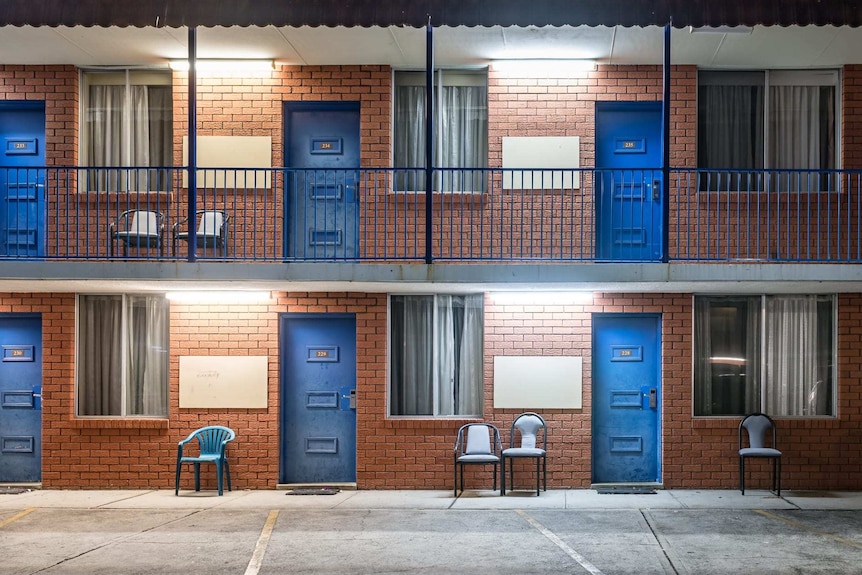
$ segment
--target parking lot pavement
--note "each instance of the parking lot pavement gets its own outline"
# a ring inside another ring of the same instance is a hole
[[[661,491],[653,495],[599,495],[589,490],[559,490],[530,496],[525,492],[503,497],[488,491],[469,491],[457,498],[445,491],[343,491],[330,495],[291,496],[282,491],[238,491],[218,497],[208,492],[134,491],[43,491],[0,496],[0,574],[80,575],[165,574],[186,573],[255,575],[294,574],[519,574],[734,574],[742,572],[770,573],[859,574],[862,561],[862,498],[857,494],[788,493],[780,499],[766,492],[725,492]]]

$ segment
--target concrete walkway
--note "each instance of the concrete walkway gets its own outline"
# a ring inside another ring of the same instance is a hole
[[[780,498],[764,491],[748,491],[660,490],[653,494],[599,494],[592,490],[553,490],[540,494],[520,490],[502,497],[494,491],[468,491],[455,499],[451,491],[343,491],[326,495],[291,495],[284,491],[233,491],[220,497],[214,492],[155,490],[66,491],[38,490],[0,495],[0,575],[172,575],[176,574],[255,575],[404,575],[560,575],[783,574],[859,575],[862,566],[862,493],[787,491]]]
[[[323,509],[472,509],[500,510],[507,509],[717,509],[840,510],[862,510],[862,492],[785,491],[780,498],[767,491],[750,490],[743,496],[739,491],[721,490],[656,490],[655,494],[600,494],[591,489],[550,490],[537,497],[533,491],[513,491],[501,497],[497,491],[467,490],[455,498],[452,491],[413,491],[405,490],[369,491],[343,490],[331,495],[289,495],[290,491],[278,490],[255,490],[225,491],[221,497],[214,491],[181,490],[177,497],[172,490],[41,490],[37,489],[13,495],[0,495],[0,510],[27,507],[43,508],[172,509],[205,509],[218,507],[241,509],[283,509],[300,508]]]

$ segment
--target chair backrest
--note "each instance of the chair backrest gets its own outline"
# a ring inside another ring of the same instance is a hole
[[[132,215],[129,225],[128,232],[137,235],[144,236],[159,235],[159,213],[150,211],[136,211],[131,214]]]
[[[199,235],[210,236],[221,236],[224,224],[225,214],[220,211],[206,211],[202,213],[197,234]]]
[[[464,424],[458,431],[455,448],[456,456],[465,455],[498,455],[501,449],[500,436],[499,432],[496,427],[490,424],[478,423]]]
[[[510,435],[510,445],[514,448],[516,432],[520,437],[520,447],[532,449],[537,447],[537,439],[541,431],[543,443],[546,446],[547,439],[545,431],[545,422],[543,418],[537,414],[532,412],[527,412],[519,415],[513,422]]]
[[[483,454],[492,454],[491,439],[491,430],[485,425],[472,425],[467,430],[467,435],[465,453],[470,455]]]
[[[194,436],[198,439],[200,446],[200,454],[221,454],[225,443],[235,438],[235,433],[232,429],[222,426],[208,426],[194,431]]]
[[[739,426],[739,447],[742,448],[742,431],[744,428],[748,435],[749,441],[750,448],[763,448],[768,447],[775,448],[776,444],[776,434],[774,421],[768,415],[761,413],[753,413],[744,417]],[[767,445],[767,433],[771,432],[771,445]]]

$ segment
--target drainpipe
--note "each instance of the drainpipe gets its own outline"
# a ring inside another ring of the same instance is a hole
[[[669,203],[670,177],[670,117],[671,95],[671,59],[670,55],[671,37],[671,22],[665,26],[664,33],[663,91],[662,120],[663,124],[662,131],[662,191],[662,263],[668,263],[669,233],[669,220],[670,216]]]
[[[434,100],[433,79],[434,69],[433,46],[433,32],[429,15],[426,30],[426,115],[425,121],[426,133],[425,145],[426,149],[425,188],[425,263],[430,265],[433,261],[432,249],[433,245],[432,231],[433,207],[433,174],[434,144]]]
[[[189,27],[188,34],[188,144],[188,218],[188,262],[192,263],[196,261],[197,227],[196,223],[197,203],[197,187],[196,176],[197,166],[196,143],[196,27]]]

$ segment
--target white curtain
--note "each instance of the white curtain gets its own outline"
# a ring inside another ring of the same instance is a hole
[[[449,192],[479,191],[483,189],[484,171],[461,168],[484,168],[487,163],[487,88],[483,86],[454,86],[444,85],[438,91],[437,113],[434,167],[455,169],[438,175],[434,185],[436,189]],[[425,125],[426,103],[424,86],[405,86],[396,87],[395,98],[395,116],[394,159],[396,168],[424,168],[426,163],[425,140]],[[424,172],[416,170],[399,170],[396,176],[397,189],[405,191],[425,191]]]
[[[128,296],[128,315],[126,339],[128,346],[126,381],[128,382],[128,391],[126,395],[126,415],[154,416],[167,414],[168,348],[168,303],[164,298],[148,296]]]
[[[79,415],[108,416],[140,415],[163,416],[167,414],[168,356],[168,303],[162,296],[80,295],[78,307],[77,395]]]
[[[484,350],[483,345],[483,294],[478,294],[464,296],[464,309],[463,332],[459,363],[458,380],[460,382],[456,414],[474,414],[478,415],[482,413],[483,365]]]
[[[171,112],[170,89],[166,87],[134,85],[92,85],[89,90],[87,119],[88,143],[87,157],[89,165],[95,167],[162,167],[171,165]],[[144,191],[150,189],[163,189],[166,183],[166,174],[152,170],[100,170],[91,174],[97,179],[91,183],[91,189],[102,191]]]
[[[392,296],[390,310],[390,411],[392,415],[480,415],[482,406],[482,371],[483,295],[463,296],[444,295],[430,296]]]
[[[394,158],[395,166],[400,169],[396,172],[396,189],[403,191],[425,191],[425,173],[421,170],[425,165],[425,145],[426,141],[425,134],[425,88],[421,86],[397,86],[395,93],[395,117]],[[412,168],[407,171],[403,168]]]
[[[818,365],[822,343],[818,341],[818,296],[783,296],[767,298],[766,329],[766,362],[767,370],[766,377],[764,411],[769,414],[790,416],[817,415],[811,412],[811,399],[817,396],[819,376]]]

